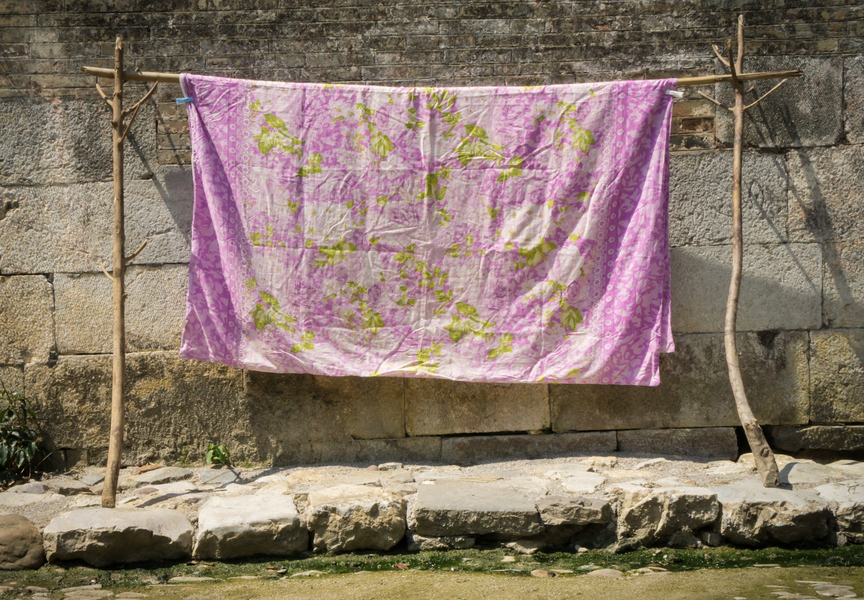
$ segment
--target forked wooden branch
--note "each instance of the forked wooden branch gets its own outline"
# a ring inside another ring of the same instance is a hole
[[[704,98],[708,100],[717,106],[721,108],[730,112],[734,110],[721,103],[715,99],[700,91],[697,93]]]
[[[103,90],[98,82],[97,81],[96,86],[97,91],[100,95],[106,102],[109,106],[113,108],[113,104],[112,100],[109,100],[107,96]]]
[[[725,58],[722,55],[717,45],[716,44],[712,44],[712,48],[715,54],[722,64],[728,68],[730,67],[729,61]]]
[[[733,169],[732,178],[733,240],[732,272],[725,320],[724,337],[728,372],[738,415],[753,454],[755,464],[765,487],[779,487],[779,471],[773,454],[747,400],[740,369],[736,335],[737,314],[743,265],[743,225],[741,199],[744,113],[747,109],[757,104],[782,85],[783,81],[749,106],[744,105],[744,90],[739,75],[742,71],[744,49],[743,14],[738,21],[738,47],[737,58],[733,58],[731,39],[727,43],[728,65],[735,93],[734,118]]]

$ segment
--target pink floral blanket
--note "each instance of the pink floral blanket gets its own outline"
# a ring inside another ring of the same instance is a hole
[[[193,151],[194,213],[187,308],[181,356],[253,370],[331,375],[440,377],[454,380],[496,382],[551,382],[658,385],[658,354],[672,351],[667,218],[669,137],[674,79],[533,87],[411,88],[259,82],[183,74]]]

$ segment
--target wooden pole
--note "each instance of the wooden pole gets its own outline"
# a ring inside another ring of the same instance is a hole
[[[111,277],[113,290],[113,347],[111,421],[108,458],[102,497],[102,508],[114,508],[116,504],[116,492],[122,453],[125,418],[124,409],[125,365],[125,250],[124,179],[123,112],[122,103],[123,81],[123,47],[122,38],[118,35],[115,48],[114,91],[112,102],[113,179],[114,183],[113,273]]]
[[[174,73],[126,71],[122,74],[125,81],[145,81],[171,83],[179,83],[180,74]],[[726,82],[732,82],[731,75],[711,75],[688,78],[678,78],[677,87],[703,85]],[[802,76],[803,72],[798,70],[740,74],[739,81],[750,81],[768,79],[796,77]],[[87,74],[106,79],[111,79],[115,76],[113,69],[85,66],[80,69]]]
[[[743,14],[738,21],[738,46],[737,59],[733,59],[730,39],[727,43],[728,66],[730,70],[735,95],[734,116],[734,125],[732,190],[733,235],[732,273],[728,297],[724,332],[726,355],[729,376],[738,414],[753,454],[755,463],[764,487],[779,487],[779,472],[773,453],[751,409],[746,396],[740,370],[736,338],[736,323],[743,264],[743,224],[741,199],[743,134],[745,109],[743,83],[737,75],[742,71],[744,50]]]

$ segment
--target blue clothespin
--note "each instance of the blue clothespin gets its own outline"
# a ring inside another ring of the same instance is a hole
[[[194,102],[194,98],[192,97],[184,97],[180,98],[176,98],[176,104],[181,104],[190,103]]]

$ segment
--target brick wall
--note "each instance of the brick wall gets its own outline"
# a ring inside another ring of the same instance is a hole
[[[105,460],[110,390],[110,285],[98,265],[111,260],[111,158],[109,112],[79,65],[112,66],[114,35],[123,34],[130,68],[280,80],[418,85],[523,85],[723,73],[710,48],[731,36],[739,11],[746,15],[750,71],[801,68],[806,78],[792,81],[749,115],[745,138],[745,270],[739,325],[745,382],[756,413],[782,448],[864,450],[864,359],[864,5],[831,0],[603,1],[403,2],[266,0],[31,0],[0,0],[0,375],[39,403],[51,441],[71,462]],[[182,360],[176,355],[183,316],[191,213],[190,151],[185,108],[172,102],[180,88],[164,84],[136,121],[126,146],[127,245],[149,242],[128,272],[128,461],[200,459],[208,442],[227,442],[238,459],[287,463],[302,461],[459,459],[540,453],[553,449],[606,451],[620,449],[668,450],[684,440],[729,440],[736,417],[723,356],[722,325],[730,267],[731,117],[696,93],[730,101],[729,85],[687,88],[673,115],[671,223],[674,327],[678,352],[663,359],[660,388],[535,385],[503,386],[419,380],[273,376]],[[765,92],[773,83],[761,82],[754,91]]]

